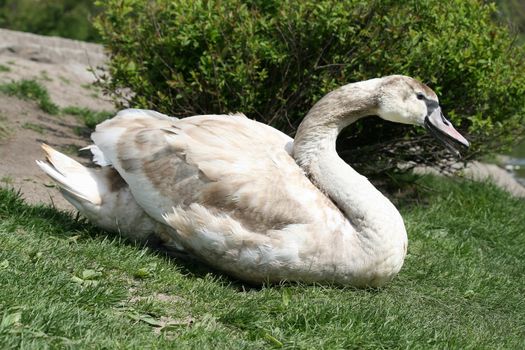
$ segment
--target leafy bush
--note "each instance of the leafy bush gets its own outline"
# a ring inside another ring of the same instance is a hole
[[[92,16],[96,14],[98,9],[95,5],[93,0],[45,0],[41,1],[29,0],[0,0],[0,27],[46,35],[54,35],[74,39],[88,41],[98,41],[100,37],[90,21]]]
[[[473,143],[468,158],[499,150],[524,132],[521,116],[525,108],[524,49],[514,45],[507,28],[491,21],[496,6],[473,0],[386,0],[373,2],[361,0],[334,1],[322,0],[287,1],[278,0],[184,1],[111,0],[103,3],[104,10],[96,23],[112,57],[108,76],[102,77],[101,84],[116,97],[131,96],[127,102],[135,107],[152,108],[171,115],[184,116],[203,113],[222,113],[239,111],[291,134],[312,105],[327,92],[347,83],[392,74],[403,74],[415,77],[428,84],[438,93],[443,109]],[[401,163],[434,163],[451,156],[421,130],[383,122],[377,118],[365,118],[339,139],[338,149],[345,159],[361,170],[371,174],[394,168]]]

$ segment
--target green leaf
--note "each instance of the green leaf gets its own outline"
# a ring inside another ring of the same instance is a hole
[[[76,276],[72,276],[71,279],[72,282],[79,284],[83,284],[84,282],[84,280]]]
[[[97,279],[102,276],[102,273],[98,271],[90,269],[85,269],[87,270],[83,270],[82,275],[82,279],[87,280],[93,280]]]
[[[0,269],[5,269],[9,267],[9,261],[6,259],[0,262]]]
[[[21,318],[22,316],[22,312],[16,312],[10,314],[4,315],[0,324],[0,328],[5,328],[20,325]]]
[[[141,321],[151,326],[160,327],[163,325],[161,321],[156,319],[152,316],[148,314],[139,314],[141,315],[134,313],[127,313],[126,315],[130,318],[137,321]]]
[[[144,268],[139,268],[139,269],[133,272],[133,277],[140,279],[150,278],[151,274],[149,270],[150,269]]]
[[[264,335],[264,339],[265,339],[271,343],[273,345],[280,348],[281,347],[283,347],[283,343],[276,338],[270,334],[269,333],[265,333]]]
[[[290,303],[292,294],[290,289],[286,288],[284,288],[282,292],[282,302],[285,307],[287,307]]]
[[[148,278],[152,276],[157,267],[157,264],[155,263],[151,263],[144,267],[140,268],[132,273],[135,278],[143,279]]]

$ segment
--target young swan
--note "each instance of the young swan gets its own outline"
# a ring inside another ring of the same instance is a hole
[[[45,146],[48,162],[38,162],[39,166],[57,182],[65,196],[77,209],[97,224],[135,239],[144,239],[153,233],[170,249],[185,252],[200,260],[243,280],[257,283],[293,280],[360,286],[382,286],[400,271],[406,253],[407,237],[403,221],[398,211],[371,183],[338,157],[335,147],[336,136],[343,128],[364,116],[376,115],[388,121],[425,126],[449,148],[455,149],[456,143],[468,146],[467,142],[442,115],[436,94],[422,83],[405,76],[389,76],[343,86],[322,98],[309,112],[299,127],[295,140],[273,128],[239,115],[202,115],[181,119],[171,118],[152,111],[124,110],[111,119],[99,124],[92,136],[95,145],[90,147],[98,163],[106,166],[98,171],[86,168]],[[116,175],[119,186],[113,186]]]

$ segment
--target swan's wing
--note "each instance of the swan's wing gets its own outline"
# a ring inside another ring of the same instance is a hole
[[[308,223],[318,218],[326,206],[334,208],[330,201],[308,180],[289,154],[293,140],[284,134],[266,125],[250,120],[242,115],[221,116],[213,115],[197,116],[179,120],[162,118],[135,110],[121,112],[114,118],[99,125],[91,138],[129,185],[134,196],[147,213],[159,221],[165,222],[164,214],[173,212],[173,208],[189,210],[191,205],[199,205],[217,216],[228,216],[250,231],[262,233],[296,224]]]

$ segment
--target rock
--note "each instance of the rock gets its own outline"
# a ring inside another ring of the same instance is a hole
[[[62,107],[72,106],[85,107],[94,110],[113,110],[113,104],[108,98],[102,95],[100,89],[94,87],[93,83],[96,79],[96,75],[100,75],[107,59],[102,45],[82,42],[63,38],[42,36],[29,33],[0,29],[0,64],[10,69],[0,73],[0,83],[25,79],[35,79],[47,88],[53,102]]]
[[[525,188],[516,180],[512,174],[497,165],[475,161],[470,163],[464,168],[462,164],[458,163],[452,167],[454,168],[456,175],[458,173],[467,178],[477,181],[490,181],[499,187],[517,197],[525,198]],[[428,174],[441,175],[440,171],[431,167],[417,167],[412,170],[418,174]]]

